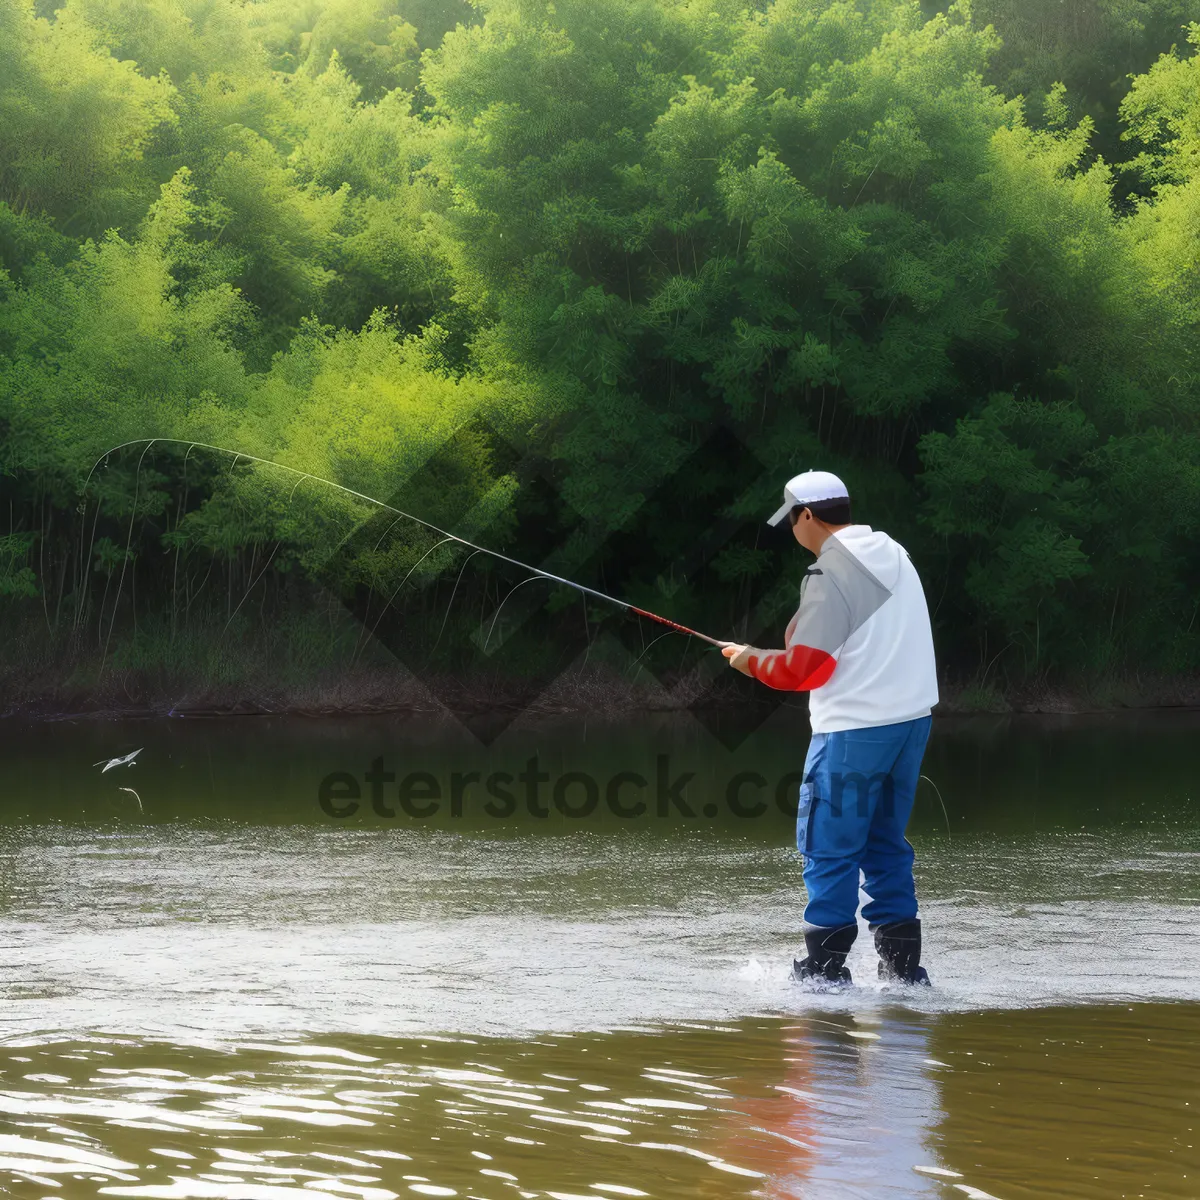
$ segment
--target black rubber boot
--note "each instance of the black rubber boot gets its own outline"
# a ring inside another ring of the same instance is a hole
[[[851,972],[844,966],[846,957],[856,938],[858,930],[856,924],[848,924],[841,927],[808,927],[804,933],[807,955],[804,959],[794,961],[792,977],[796,981],[820,986],[832,984],[837,985],[847,985],[852,983]]]
[[[919,918],[875,927],[874,932],[875,945],[880,958],[879,967],[880,981],[930,985],[930,981],[926,970],[920,965],[921,945],[921,923]]]

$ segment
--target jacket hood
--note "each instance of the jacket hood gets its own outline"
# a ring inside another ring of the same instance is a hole
[[[873,530],[870,526],[854,524],[832,535],[845,549],[849,550],[878,581],[891,592],[899,582],[903,548],[885,533]]]

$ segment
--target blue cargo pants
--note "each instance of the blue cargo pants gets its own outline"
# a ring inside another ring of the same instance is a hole
[[[809,898],[803,919],[811,926],[839,927],[856,922],[860,872],[870,901],[863,906],[863,917],[873,926],[916,918],[917,904],[913,874],[914,851],[905,834],[912,808],[932,718],[927,716],[896,724],[811,735],[799,799],[796,842],[804,858],[803,876]]]

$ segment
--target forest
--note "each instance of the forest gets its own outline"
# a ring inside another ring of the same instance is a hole
[[[1195,677],[1200,668],[1200,0],[964,0],[949,7],[899,0],[74,0],[0,0],[0,590],[4,708],[111,692],[136,705],[154,693],[299,696],[324,704],[354,664],[397,660],[420,676],[549,678],[584,659],[667,678],[706,652],[482,555],[470,555],[362,495],[717,636],[778,642],[804,568],[803,555],[763,524],[793,472],[820,466],[846,478],[860,519],[907,545],[925,580],[944,675],[983,698],[1070,681],[1114,697],[1133,679]]]

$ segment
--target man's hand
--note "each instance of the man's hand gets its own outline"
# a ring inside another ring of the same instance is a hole
[[[749,671],[747,663],[747,656],[743,653],[749,648],[745,645],[733,644],[728,644],[722,648],[722,653],[734,668],[744,674],[749,675]]]

